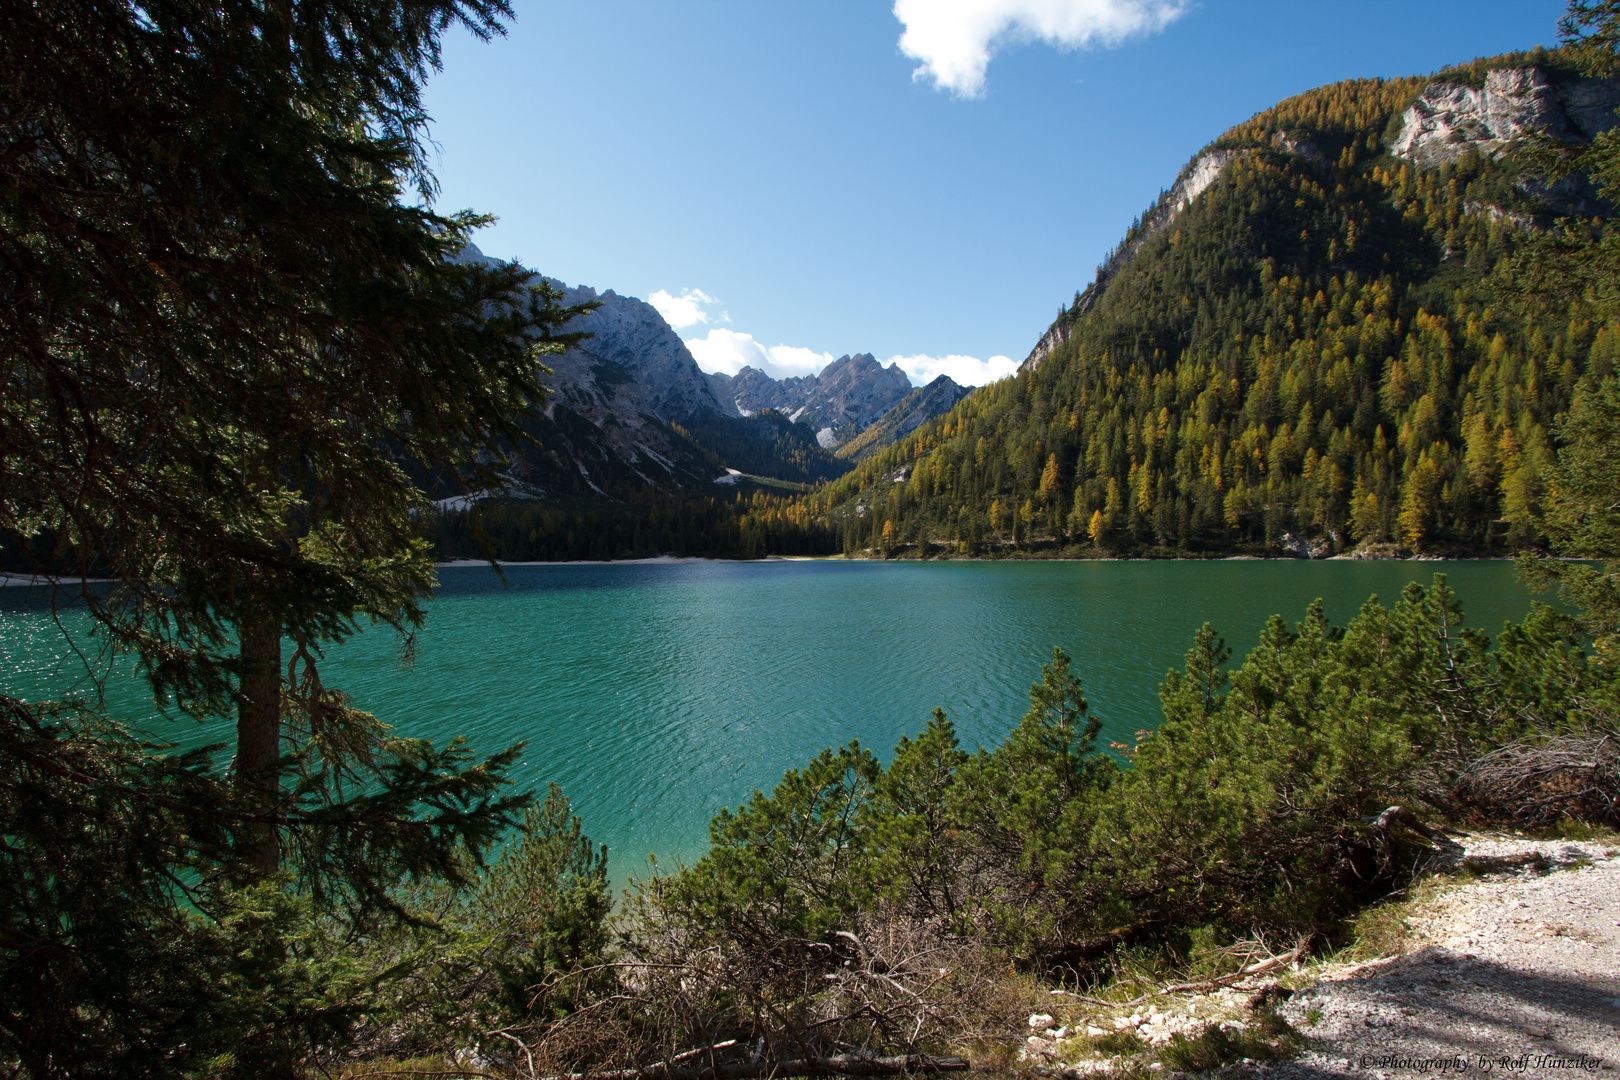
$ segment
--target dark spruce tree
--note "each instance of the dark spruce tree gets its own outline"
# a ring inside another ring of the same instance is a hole
[[[429,192],[419,88],[452,25],[488,38],[511,13],[502,0],[386,0],[382,3],[96,2],[6,5],[0,40],[0,280],[0,533],[10,554],[50,577],[109,577],[112,588],[77,590],[104,641],[148,679],[160,705],[186,716],[237,716],[236,746],[176,757],[81,703],[28,701],[0,689],[0,1055],[35,1077],[189,1073],[205,1065],[257,1075],[286,1071],[309,1038],[338,1039],[365,998],[294,942],[313,919],[340,920],[356,936],[381,913],[403,914],[391,891],[403,878],[454,878],[512,823],[528,798],[502,790],[516,748],[479,762],[460,742],[442,748],[398,737],[321,679],[322,648],[376,622],[410,634],[435,578],[415,517],[424,501],[403,465],[435,461],[480,486],[496,480],[500,445],[522,437],[515,417],[542,398],[540,358],[572,314],[517,266],[466,266],[451,259],[481,218],[426,209]]]

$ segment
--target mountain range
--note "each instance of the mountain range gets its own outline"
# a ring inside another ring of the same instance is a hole
[[[946,411],[969,392],[944,375],[938,377],[926,387],[914,389],[908,376],[893,362],[885,369],[870,353],[842,356],[817,374],[778,380],[755,368],[744,366],[736,375],[712,374],[708,376],[719,398],[733,406],[737,415],[749,416],[768,408],[815,429],[818,446],[837,452],[874,431],[889,433],[882,443],[876,436],[863,440],[860,446],[877,448],[914,429],[916,424]],[[926,390],[897,415],[891,415],[908,397]],[[907,427],[906,420],[911,416],[921,417]]]
[[[870,354],[845,355],[818,374],[780,379],[746,366],[736,376],[703,373],[682,339],[653,306],[637,298],[551,280],[565,305],[597,305],[563,329],[589,335],[578,345],[548,359],[550,397],[527,424],[538,445],[514,456],[512,476],[516,497],[624,500],[637,491],[690,494],[719,486],[734,490],[758,483],[807,484],[840,476],[851,466],[833,452],[859,438],[862,450],[870,453],[954,405],[968,391],[943,375],[918,394],[898,365],[881,366]],[[464,509],[471,497],[460,492],[439,500],[443,508]],[[462,258],[490,261],[481,251],[469,246]]]

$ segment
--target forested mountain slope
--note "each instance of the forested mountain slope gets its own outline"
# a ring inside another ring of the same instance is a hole
[[[1133,551],[1291,550],[1322,554],[1370,542],[1426,552],[1504,550],[1532,544],[1558,417],[1578,382],[1609,373],[1620,350],[1620,331],[1594,322],[1578,301],[1553,303],[1520,286],[1512,257],[1532,231],[1563,223],[1597,231],[1607,210],[1583,177],[1548,183],[1527,151],[1535,133],[1576,144],[1615,124],[1620,84],[1580,77],[1564,55],[1539,50],[1454,68],[1430,78],[1344,81],[1291,98],[1228,131],[1197,157],[1147,212],[1045,335],[1015,377],[985,388],[796,507],[761,510],[762,521],[835,533],[843,550],[953,542],[970,551],[1007,544]]]

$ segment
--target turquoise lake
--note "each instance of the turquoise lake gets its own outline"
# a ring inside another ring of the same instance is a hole
[[[967,747],[996,744],[1025,711],[1027,690],[1055,645],[1072,655],[1108,737],[1125,742],[1158,721],[1156,690],[1166,670],[1179,666],[1193,632],[1208,619],[1241,658],[1273,612],[1295,622],[1315,597],[1342,626],[1374,592],[1392,604],[1404,585],[1445,571],[1473,626],[1493,632],[1527,612],[1531,599],[1507,562],[929,562],[767,561],[506,567],[504,587],[489,567],[445,567],[413,667],[403,668],[391,633],[370,632],[331,654],[322,676],[405,734],[443,740],[460,733],[484,752],[527,741],[517,779],[526,786],[560,782],[594,841],[608,843],[615,879],[639,873],[649,852],[666,862],[702,854],[710,816],[774,782],[822,748],[858,739],[886,759],[898,737],[921,730],[935,706],[946,708]],[[16,587],[0,590],[0,666],[9,693],[36,699],[86,685],[86,663],[70,650],[38,596]],[[108,680],[108,706],[122,717],[146,717],[153,732],[189,745],[222,740],[231,729],[154,716],[139,683],[127,676]]]

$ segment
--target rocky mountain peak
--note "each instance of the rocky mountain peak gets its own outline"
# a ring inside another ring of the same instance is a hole
[[[821,446],[830,449],[839,446],[868,428],[912,391],[910,379],[896,363],[884,368],[870,352],[840,356],[818,374],[777,379],[748,366],[735,375],[711,374],[708,379],[722,400],[732,403],[740,415],[750,415],[762,409],[774,409],[794,421],[805,423],[816,429]]]
[[[831,451],[868,430],[913,392],[909,378],[897,364],[882,366],[870,352],[842,356],[816,375],[778,379],[747,365],[733,375],[703,373],[680,337],[653,306],[638,298],[546,279],[561,292],[563,305],[597,302],[598,308],[572,320],[564,329],[591,335],[577,346],[545,360],[552,373],[544,381],[551,392],[544,408],[546,454],[558,469],[576,468],[587,489],[601,496],[633,479],[652,484],[690,482],[695,465],[681,439],[706,429],[737,453],[743,442],[777,439],[786,421],[810,425],[820,446]],[[949,407],[966,391],[947,379],[914,400],[882,430],[902,433]],[[775,410],[784,419],[750,421],[741,429],[726,428],[731,418],[746,419],[764,410]],[[470,244],[457,255],[459,260],[494,262]],[[686,432],[678,439],[669,425],[681,424]]]
[[[580,344],[579,351],[594,359],[618,365],[641,383],[643,398],[653,414],[662,419],[682,421],[695,416],[713,413],[732,414],[732,410],[725,408],[683,341],[651,304],[635,297],[621,296],[610,289],[599,294],[587,285],[570,288],[558,281],[551,282],[564,291],[563,303],[570,305],[597,300],[602,306],[572,321],[564,330],[588,332],[593,336]]]
[[[842,356],[824,369],[817,378],[817,392],[826,398],[841,394],[855,394],[867,399],[876,394],[881,395],[885,388],[902,396],[911,390],[910,378],[893,362],[886,369],[869,353]]]

